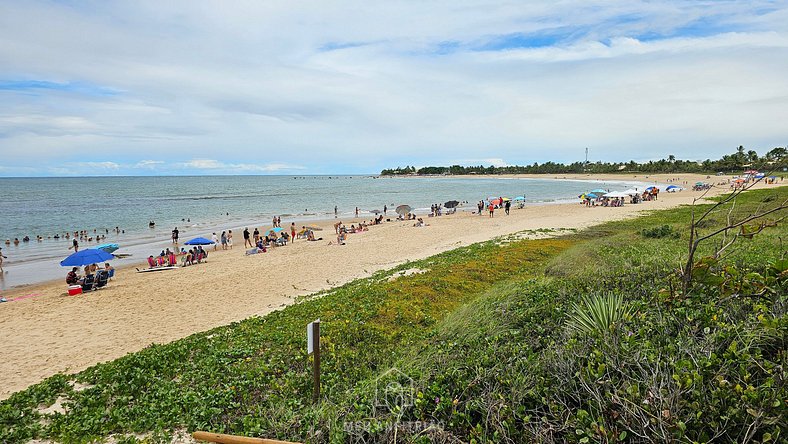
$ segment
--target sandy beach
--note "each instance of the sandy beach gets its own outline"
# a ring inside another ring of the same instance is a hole
[[[212,252],[207,263],[175,270],[150,273],[136,273],[133,268],[120,269],[106,288],[85,295],[67,296],[64,280],[12,289],[2,295],[13,302],[0,304],[0,328],[4,333],[4,345],[0,351],[0,399],[58,372],[76,372],[97,363],[114,359],[154,343],[165,343],[202,331],[257,315],[263,315],[293,302],[294,298],[339,285],[410,260],[420,259],[454,248],[525,230],[569,228],[580,229],[605,221],[629,218],[640,212],[689,204],[702,193],[687,190],[677,193],[660,193],[659,200],[615,208],[583,206],[579,204],[541,205],[512,210],[509,216],[497,210],[494,218],[461,212],[453,215],[424,219],[430,226],[416,229],[411,221],[394,221],[371,227],[369,231],[350,235],[346,245],[337,247],[332,221],[320,222],[323,230],[315,233],[324,240],[316,242],[298,240],[288,246],[275,248],[264,254],[245,256],[241,231],[237,231],[234,250]],[[617,176],[558,175],[567,179],[634,180],[664,183],[676,177],[691,184],[700,179],[715,183],[726,178],[679,174],[675,175]],[[710,190],[709,196],[727,191],[727,185]],[[347,227],[359,220],[342,220]],[[282,219],[283,227],[293,221]]]

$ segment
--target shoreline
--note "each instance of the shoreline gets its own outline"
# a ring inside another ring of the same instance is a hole
[[[581,229],[607,221],[633,217],[643,211],[671,208],[689,203],[702,192],[685,191],[677,193],[661,193],[658,201],[620,207],[585,207],[577,203],[530,205],[523,210],[513,209],[509,217],[498,211],[494,218],[464,212],[433,218],[424,218],[430,227],[414,228],[412,221],[394,221],[371,227],[369,231],[350,235],[346,246],[336,246],[332,220],[322,222],[323,230],[315,233],[324,239],[319,242],[296,241],[291,245],[275,248],[264,254],[245,256],[241,231],[234,236],[234,250],[210,252],[207,264],[151,273],[133,273],[134,264],[117,268],[116,276],[104,289],[74,297],[66,296],[66,286],[62,280],[14,288],[3,293],[8,299],[23,298],[0,306],[4,313],[0,325],[9,335],[0,354],[0,371],[5,376],[0,399],[58,372],[76,372],[100,362],[114,359],[156,343],[166,343],[192,334],[253,316],[264,315],[294,302],[297,297],[316,293],[403,263],[508,234],[541,228],[562,229]],[[727,187],[713,189],[709,196],[727,192]],[[362,219],[343,220],[347,226]]]
[[[161,222],[155,228],[149,228],[146,220],[144,228],[137,225],[125,226],[123,233],[110,232],[106,227],[86,230],[103,234],[107,231],[106,239],[95,241],[80,240],[81,248],[91,248],[102,243],[118,243],[121,247],[118,252],[132,257],[118,260],[112,264],[120,267],[144,265],[144,259],[174,245],[170,241],[170,230],[175,226],[180,228],[182,242],[196,236],[210,237],[210,233],[231,229],[238,232],[245,226],[254,227],[267,227],[273,214],[233,212],[233,216],[223,213],[218,216],[209,216],[207,209],[197,210],[191,209],[193,219]],[[5,254],[12,258],[4,263],[7,273],[0,275],[0,292],[28,285],[54,281],[61,279],[65,272],[58,264],[70,252],[70,239],[51,239],[47,237],[43,241],[24,243],[8,247]],[[620,179],[607,181],[601,187],[594,178],[567,179],[575,183],[569,185],[563,184],[559,187],[573,190],[560,193],[544,193],[545,184],[556,179],[506,176],[475,176],[471,179],[452,179],[464,181],[466,187],[474,182],[476,178],[487,179],[489,183],[475,188],[501,188],[515,194],[509,196],[526,194],[526,204],[557,204],[574,202],[578,192],[596,187],[615,189],[621,187],[644,187],[652,183]],[[292,206],[279,208],[276,213],[289,222],[295,220],[300,224],[327,223],[335,215],[327,208],[313,208],[312,212],[295,210]],[[412,203],[416,214],[427,214],[431,199],[428,192],[420,192],[421,199],[401,199],[394,197],[390,203],[392,209],[395,205],[394,200]],[[407,177],[394,179],[410,185],[395,186],[390,188],[410,188],[426,179],[416,180]],[[460,193],[457,200],[471,200],[488,195],[484,192],[474,193]],[[361,216],[372,219],[373,215],[369,210],[377,207],[362,199],[366,204],[361,206]],[[353,214],[346,206],[338,215],[342,218],[352,218]],[[436,185],[436,190],[441,189],[445,197],[446,186]],[[468,205],[462,211],[471,211],[476,206]],[[209,193],[213,201],[218,195]],[[439,184],[442,180],[436,180],[432,184]],[[529,193],[531,189],[541,190]]]

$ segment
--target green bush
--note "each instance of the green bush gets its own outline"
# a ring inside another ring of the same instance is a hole
[[[672,226],[668,225],[659,226],[643,229],[640,232],[641,235],[646,238],[661,238],[670,237],[677,238],[679,237],[679,233],[673,230]]]

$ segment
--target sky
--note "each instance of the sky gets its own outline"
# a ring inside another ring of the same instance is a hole
[[[659,159],[672,154],[681,159],[716,159],[742,145],[763,153],[788,141],[788,1],[465,1],[164,1],[76,1],[0,0],[0,176],[247,174],[361,174],[404,165],[516,165],[583,160],[587,146],[590,160],[619,161]]]

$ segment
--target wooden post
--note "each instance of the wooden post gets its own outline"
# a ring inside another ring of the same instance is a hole
[[[201,431],[195,431],[192,436],[195,440],[223,444],[300,444],[287,441],[283,441],[259,438],[244,437],[240,436],[221,434],[212,433]]]
[[[312,344],[312,348],[314,353],[313,368],[313,378],[314,382],[313,399],[315,403],[319,402],[320,394],[320,320],[318,319],[312,323],[313,327]]]

